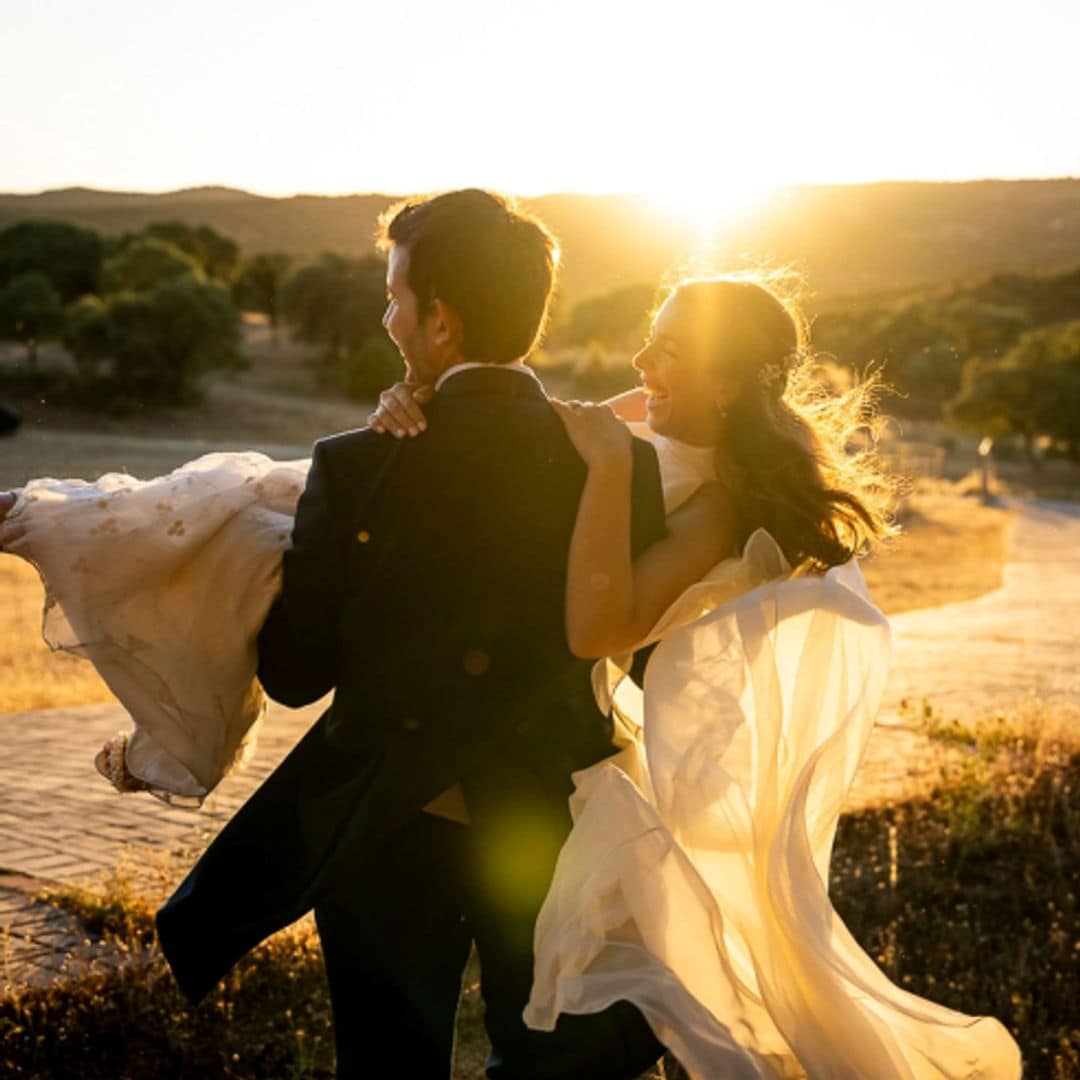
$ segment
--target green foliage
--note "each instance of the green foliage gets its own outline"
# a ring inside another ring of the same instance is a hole
[[[339,384],[350,399],[362,401],[373,401],[381,391],[403,378],[405,374],[404,364],[398,352],[385,336],[381,334],[367,338],[361,345],[350,348],[341,362],[334,366],[333,373],[330,377]]]
[[[294,257],[284,252],[258,253],[244,261],[233,284],[232,294],[234,300],[242,309],[267,314],[272,329],[277,330],[281,311],[281,294],[284,283],[294,263]]]
[[[946,412],[947,404],[965,391],[965,368],[976,361],[982,365],[1005,356],[1027,331],[1062,320],[1080,318],[1080,270],[1052,276],[999,275],[977,285],[904,297],[893,301],[826,309],[814,320],[814,344],[855,369],[884,359],[886,377],[908,399],[896,409],[919,415],[938,416]]]
[[[990,306],[1022,311],[1027,326],[1040,326],[1075,319],[1080,313],[1080,268],[1056,275],[1038,275],[1006,274],[996,275],[971,290],[972,299]]]
[[[202,280],[205,276],[200,265],[194,258],[177,247],[161,239],[147,237],[133,239],[105,262],[102,271],[103,292],[107,294],[124,291],[143,292],[153,289],[161,282],[186,275]]]
[[[934,416],[960,389],[965,359],[974,354],[995,355],[1025,326],[1021,312],[972,303],[968,296],[954,299],[917,297],[849,317],[834,314],[821,316],[814,322],[814,339],[816,346],[835,355],[839,360],[857,367],[872,361],[885,361],[888,380],[909,398],[908,411]]]
[[[336,362],[342,359],[347,349],[359,346],[380,332],[382,315],[385,309],[385,264],[376,257],[353,259],[327,252],[314,262],[301,267],[285,282],[281,296],[282,312],[300,340],[325,346],[329,358]]]
[[[193,226],[181,221],[166,221],[151,224],[143,230],[141,237],[162,241],[181,251],[195,261],[206,276],[227,283],[232,281],[239,267],[240,249],[234,241],[206,225]],[[138,242],[139,234],[128,234],[121,243]]]
[[[1029,450],[1035,435],[1047,435],[1064,443],[1073,460],[1080,460],[1080,357],[1080,319],[1027,332],[999,361],[986,361],[975,358],[966,366],[961,392],[949,406],[948,415],[956,423],[975,432],[1022,435]]]
[[[41,340],[59,335],[64,327],[65,315],[60,296],[47,276],[36,270],[15,276],[0,288],[0,337],[17,340],[27,345],[31,362],[36,360],[37,343]]]
[[[555,336],[560,343],[576,345],[587,345],[593,342],[609,347],[623,346],[630,340],[643,336],[647,328],[650,310],[656,293],[655,285],[639,284],[616,289],[603,295],[579,302],[572,310],[565,326],[559,329]]]
[[[96,291],[104,253],[104,243],[100,233],[64,222],[44,220],[27,220],[0,231],[0,286],[7,285],[16,277],[35,272],[45,275],[66,304],[86,293]]]
[[[124,292],[109,296],[102,302],[87,301],[74,310],[67,343],[84,375],[90,393],[119,411],[143,404],[186,404],[198,399],[197,378],[213,368],[230,366],[236,361],[239,336],[239,316],[223,286],[186,276],[169,279],[142,293]]]
[[[80,374],[84,380],[98,374],[101,360],[106,360],[109,355],[110,341],[105,302],[98,296],[86,295],[68,308],[64,343],[72,355]]]

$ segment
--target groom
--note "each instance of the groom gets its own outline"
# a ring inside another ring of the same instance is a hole
[[[564,1015],[553,1033],[529,1031],[520,1018],[531,988],[533,927],[570,824],[571,773],[613,753],[611,722],[594,705],[589,662],[569,653],[563,628],[568,550],[586,470],[533,372],[521,362],[542,334],[554,282],[557,248],[543,225],[490,192],[466,189],[399,205],[383,216],[381,246],[388,254],[386,329],[405,359],[409,380],[436,385],[422,438],[399,440],[362,428],[319,439],[284,558],[282,588],[258,637],[259,679],[272,698],[296,708],[335,690],[333,703],[220,833],[155,917],[161,946],[185,995],[197,1004],[246,951],[314,908],[330,987],[339,1076],[448,1077],[461,978],[473,940],[478,948],[489,1041],[488,1077],[635,1077],[663,1053],[640,1013],[625,1001],[594,1015]],[[664,514],[655,452],[635,439],[633,549],[638,552],[664,534]]]

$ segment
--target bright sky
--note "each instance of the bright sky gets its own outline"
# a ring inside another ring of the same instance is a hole
[[[559,190],[660,192],[724,209],[749,193],[782,183],[1080,175],[1080,4],[1073,0],[818,0],[662,0],[551,0],[527,6],[514,0],[305,0],[192,0],[178,5],[141,0],[15,0],[5,6],[0,44],[0,191],[31,191],[71,185],[153,191],[220,183],[266,194],[422,191],[471,184],[530,194]]]

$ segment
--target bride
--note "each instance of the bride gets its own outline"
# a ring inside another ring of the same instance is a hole
[[[589,470],[571,546],[566,611],[568,641],[578,655],[596,657],[594,689],[623,732],[620,753],[575,775],[574,823],[536,926],[534,986],[524,1018],[534,1028],[551,1029],[559,1012],[593,1012],[620,998],[636,1004],[694,1077],[1018,1077],[1019,1049],[999,1022],[946,1009],[894,987],[853,939],[827,899],[828,866],[837,820],[872,726],[889,662],[888,623],[869,598],[855,556],[873,537],[887,534],[887,483],[868,459],[845,451],[866,387],[836,399],[814,392],[800,318],[768,289],[752,282],[711,278],[683,283],[670,292],[635,363],[645,387],[600,406],[553,402]],[[279,462],[248,454],[209,454],[151,482],[111,473],[95,482],[37,479],[16,492],[0,544],[35,563],[46,585],[45,640],[90,658],[137,722],[130,738],[111,741],[98,763],[118,787],[196,805],[250,754],[266,704],[255,678],[254,638],[280,582],[280,560],[309,461]],[[629,430],[654,440],[663,477],[669,536],[632,564],[629,545]],[[400,386],[384,394],[371,426],[401,436],[423,433],[422,404],[431,390]],[[635,651],[647,660],[639,687],[624,677]],[[138,532],[139,544],[120,557],[118,544]]]

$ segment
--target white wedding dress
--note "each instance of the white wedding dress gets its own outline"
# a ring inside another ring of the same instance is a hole
[[[949,1010],[895,987],[856,943],[828,901],[828,867],[837,820],[874,722],[889,663],[889,623],[870,600],[856,560],[820,576],[794,572],[767,531],[756,531],[739,557],[723,561],[673,603],[642,644],[659,640],[646,668],[644,695],[624,675],[630,656],[600,661],[593,671],[597,698],[615,717],[621,750],[575,776],[574,823],[536,927],[535,983],[524,1017],[532,1028],[551,1029],[559,1012],[592,1012],[619,998],[634,1002],[696,1080],[733,1077],[896,1078],[1017,1078],[1021,1073],[1019,1049],[1000,1022]],[[36,564],[46,589],[43,631],[46,642],[92,661],[136,723],[126,749],[126,768],[165,801],[197,806],[225,775],[249,759],[267,702],[255,677],[257,632],[280,585],[280,564],[310,460],[282,462],[253,453],[209,453],[153,481],[110,473],[94,481],[39,479],[27,483],[9,516],[26,530],[8,549]],[[656,445],[669,513],[712,475],[711,453],[653,435],[646,425],[630,425]]]
[[[599,701],[612,706],[624,745],[616,756],[575,774],[574,823],[536,926],[534,986],[524,1017],[529,1026],[550,1031],[559,1012],[592,1013],[619,999],[634,1002],[695,1080],[762,1077],[859,1078],[1019,1078],[1020,1049],[998,1020],[958,1014],[893,985],[849,933],[827,897],[828,868],[838,817],[870,734],[890,663],[888,621],[872,603],[856,560],[818,576],[794,572],[770,534],[758,529],[738,557],[723,561],[674,603],[638,647],[658,641],[645,670],[643,694],[624,674],[631,656],[600,662],[593,675]],[[657,446],[668,514],[715,474],[711,452],[652,435],[646,424],[630,426]]]
[[[45,589],[42,633],[47,645],[89,659],[135,722],[125,750],[126,768],[162,800],[196,809],[226,774],[249,761],[268,702],[256,678],[256,636],[280,587],[281,553],[289,545],[295,509],[311,459],[277,462],[258,452],[206,454],[163,476],[144,481],[123,473],[108,473],[95,480],[40,478],[27,482],[7,517],[26,531],[5,548],[36,565]]]

